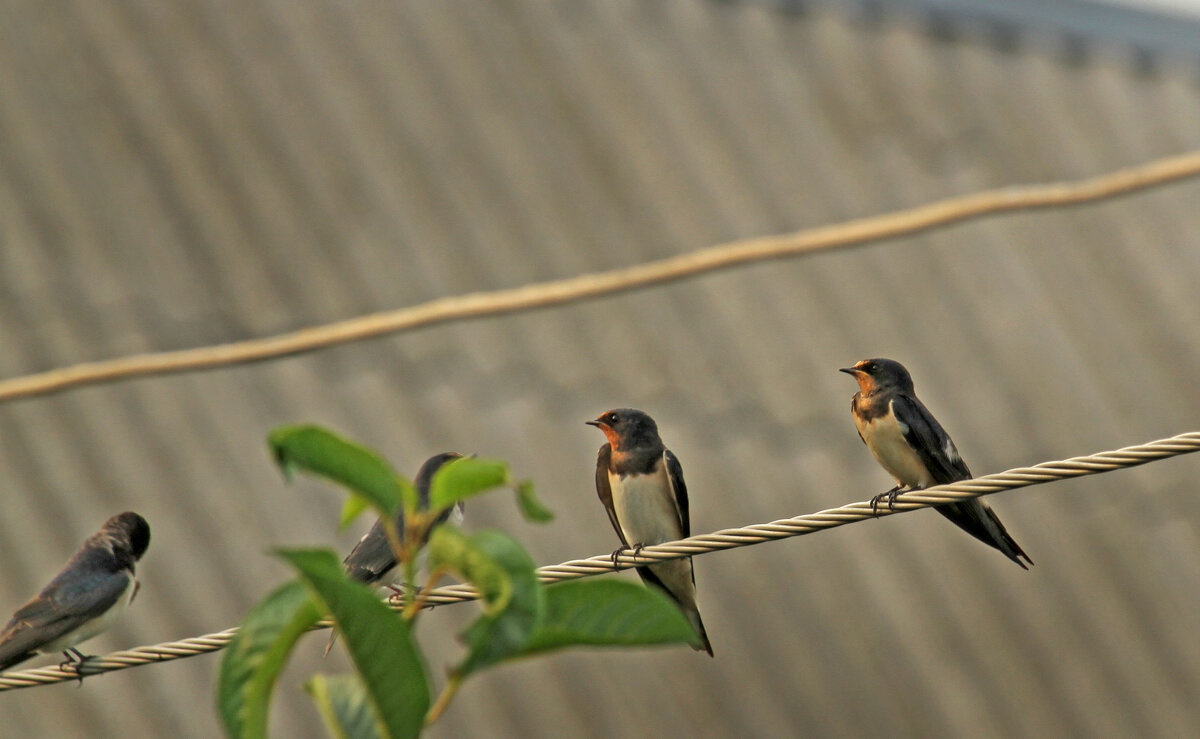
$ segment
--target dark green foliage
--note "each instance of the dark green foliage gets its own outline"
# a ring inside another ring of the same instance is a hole
[[[659,592],[619,580],[578,581],[543,587],[537,576],[533,559],[516,540],[501,532],[483,531],[468,535],[448,524],[435,528],[429,540],[430,566],[440,573],[453,573],[480,590],[480,615],[461,635],[467,652],[451,673],[443,691],[431,709],[430,681],[411,627],[422,611],[411,603],[400,614],[382,603],[369,589],[348,579],[336,553],[323,549],[286,549],[277,552],[297,570],[297,579],[275,590],[249,613],[222,660],[217,685],[217,704],[227,735],[239,738],[266,738],[271,691],[298,639],[325,614],[333,619],[357,672],[341,676],[316,675],[305,684],[332,735],[339,737],[399,739],[418,735],[428,721],[436,720],[466,676],[506,661],[576,645],[615,646],[694,643],[696,636],[679,609]],[[319,476],[346,488],[352,496],[343,511],[343,523],[369,506],[390,517],[403,504],[407,519],[430,520],[457,502],[498,487],[512,487],[522,514],[531,521],[549,521],[553,515],[536,499],[529,481],[514,481],[504,461],[466,458],[447,464],[432,480],[429,512],[415,515],[414,489],[376,453],[317,426],[294,426],[277,429],[268,438],[274,458],[289,477],[294,469]],[[414,574],[415,548],[392,536],[397,558]]]

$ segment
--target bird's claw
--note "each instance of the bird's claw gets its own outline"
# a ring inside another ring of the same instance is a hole
[[[619,569],[618,564],[618,559],[620,555],[628,549],[627,547],[621,547],[616,549],[611,553],[610,557],[613,569],[615,570]]]
[[[388,604],[395,605],[404,601],[409,595],[404,587],[390,583],[383,586],[392,592],[388,596]],[[423,587],[418,585],[412,587],[412,597],[417,600],[422,593]]]
[[[614,569],[618,569],[618,559],[621,554],[629,551],[635,558],[639,556],[646,545],[643,543],[638,543],[631,547],[626,546],[614,550],[611,555],[612,564]]]
[[[90,657],[84,655],[74,648],[72,648],[63,652],[65,660],[59,664],[59,669],[64,671],[71,671],[75,673],[77,677],[80,688],[83,682],[84,674],[81,668]]]
[[[886,498],[889,512],[894,511],[895,500],[901,491],[901,486],[896,486],[890,490],[874,496],[870,499],[870,504],[872,515],[879,516],[878,510],[880,501]]]

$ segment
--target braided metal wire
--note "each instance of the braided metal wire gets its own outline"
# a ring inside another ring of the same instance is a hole
[[[1200,430],[1135,446],[1021,468],[898,495],[893,508],[882,506],[875,512],[868,500],[787,519],[695,536],[679,541],[646,547],[636,553],[629,550],[539,568],[538,573],[543,583],[552,583],[626,569],[645,564],[745,546],[807,534],[865,520],[1074,477],[1093,475],[1200,451]],[[225,648],[239,630],[235,627],[216,633],[89,658],[81,671],[85,676],[199,655]],[[78,679],[80,675],[71,667],[53,666],[0,674],[0,692]],[[469,585],[456,585],[431,590],[425,596],[429,606],[477,599],[479,593]],[[403,603],[392,601],[393,608],[403,607]],[[317,628],[327,628],[331,623],[323,622]]]

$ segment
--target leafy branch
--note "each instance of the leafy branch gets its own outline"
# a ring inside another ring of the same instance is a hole
[[[368,587],[349,578],[334,551],[321,548],[278,549],[273,552],[296,570],[296,578],[273,591],[249,612],[221,662],[217,684],[217,708],[228,736],[255,739],[267,736],[270,700],[279,675],[304,634],[324,618],[332,618],[355,670],[346,675],[314,675],[304,684],[332,737],[414,737],[443,714],[468,676],[503,663],[572,646],[629,646],[692,643],[697,637],[675,605],[660,593],[623,580],[596,580],[543,585],[528,552],[508,534],[487,530],[469,534],[450,524],[436,525],[443,513],[468,498],[501,488],[513,489],[520,512],[530,521],[545,522],[552,518],[528,481],[515,480],[506,462],[462,457],[445,464],[431,479],[428,504],[423,507],[411,482],[399,476],[379,454],[322,428],[308,425],[277,428],[268,438],[271,453],[289,480],[298,471],[330,481],[350,493],[341,515],[342,527],[370,508],[390,527],[387,538],[405,574],[406,607],[399,614],[386,606]],[[412,628],[422,612],[423,595],[446,573],[472,584],[481,594],[478,617],[459,635],[465,650],[434,700],[430,674]],[[431,571],[423,589],[415,588],[417,554],[427,549]],[[405,525],[402,531],[393,523],[402,509]]]

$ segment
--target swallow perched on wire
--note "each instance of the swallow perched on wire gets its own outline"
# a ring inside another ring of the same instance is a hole
[[[877,461],[898,483],[897,487],[871,499],[873,509],[886,496],[890,508],[899,492],[970,479],[972,475],[947,433],[916,396],[910,373],[900,364],[892,359],[864,359],[851,367],[838,370],[854,376],[861,390],[853,396],[851,409],[860,437]],[[975,538],[997,549],[1024,569],[1033,562],[1010,535],[990,506],[979,498],[936,506],[936,510]]]
[[[85,541],[54,579],[35,597],[18,610],[0,633],[0,671],[40,654],[62,651],[66,660],[59,667],[72,665],[77,673],[87,658],[74,647],[109,628],[133,599],[138,589],[138,582],[135,578],[135,564],[149,547],[150,531],[146,520],[134,512],[124,512],[107,520],[98,532]]]
[[[377,519],[373,526],[360,540],[342,562],[348,575],[352,579],[368,585],[383,584],[399,563],[388,541],[381,519]],[[423,510],[429,507],[431,481],[435,474],[447,463],[464,455],[454,452],[445,452],[433,456],[424,462],[413,481],[413,485],[418,497],[418,508]],[[461,501],[442,513],[433,525],[444,523],[453,513],[457,523],[462,521],[463,506]],[[402,538],[405,534],[405,513],[400,509],[395,517],[396,528]]]
[[[343,561],[346,573],[353,580],[368,585],[379,585],[399,593],[391,583],[398,564],[395,553],[390,545],[381,519],[377,519],[371,528],[359,541]],[[429,507],[431,481],[435,474],[447,463],[464,456],[456,452],[444,452],[431,457],[424,462],[413,481],[413,485],[418,497],[418,508],[423,510]],[[440,515],[430,529],[444,523],[453,515],[456,524],[462,523],[464,504],[460,501]],[[402,508],[394,517],[396,528],[401,538],[405,536],[405,517]],[[324,654],[328,654],[336,640],[336,631],[329,637]]]
[[[599,449],[596,476],[597,491],[610,520],[624,547],[638,549],[690,536],[689,503],[681,466],[675,455],[664,446],[654,420],[642,411],[631,409],[611,410],[586,424],[599,427],[609,441]],[[697,607],[694,574],[691,556],[635,568],[645,584],[657,587],[676,602],[700,638],[703,650],[712,656],[713,651]]]

